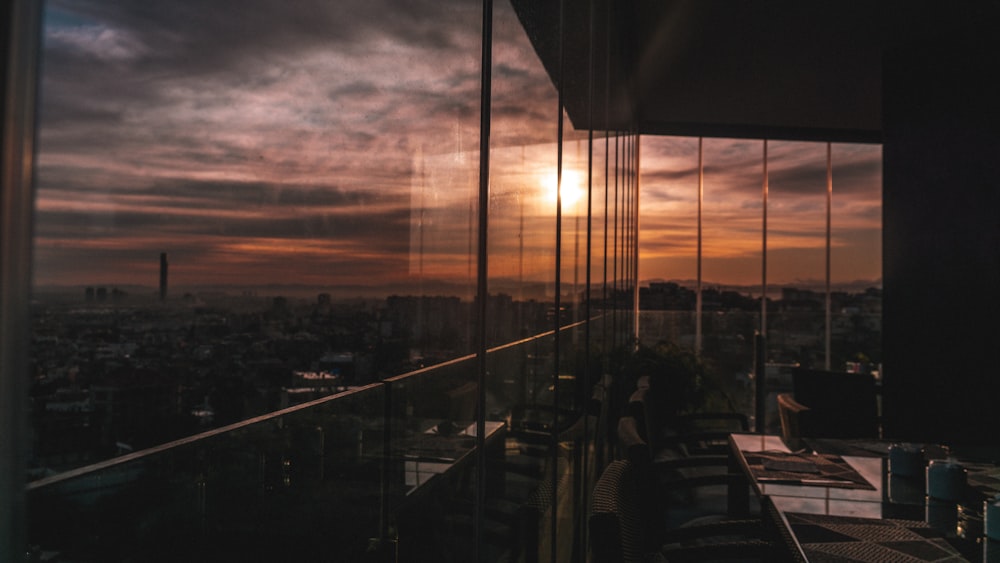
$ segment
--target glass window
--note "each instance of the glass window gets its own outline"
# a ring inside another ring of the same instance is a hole
[[[790,385],[790,366],[827,367],[836,371],[877,370],[880,356],[881,282],[881,149],[877,145],[831,144],[830,230],[828,239],[827,144],[771,141],[767,145],[766,280],[762,268],[764,240],[764,146],[756,140],[703,139],[701,152],[704,186],[701,216],[702,246],[698,249],[698,138],[643,137],[643,169],[641,261],[642,311],[641,339],[648,344],[666,340],[694,348],[698,343],[714,389],[721,390],[727,399],[720,406],[752,413],[750,374],[753,368],[753,334],[761,328],[761,286],[767,284],[767,376],[771,390],[781,391]],[[699,324],[695,316],[700,281],[702,312]],[[827,318],[827,279],[829,274],[829,322]],[[830,252],[830,274],[825,263]]]

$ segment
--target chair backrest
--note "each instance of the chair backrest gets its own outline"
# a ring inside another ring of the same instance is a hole
[[[605,469],[595,485],[588,522],[592,563],[629,563],[641,561],[643,556],[644,531],[639,502],[639,493],[633,465],[629,460],[618,460],[610,463]]]
[[[798,450],[802,438],[807,434],[803,433],[808,431],[807,419],[809,412],[809,408],[796,401],[791,393],[779,393],[776,398],[783,440],[788,447]]]
[[[807,437],[826,438],[877,438],[879,433],[877,391],[874,378],[868,374],[846,373],[797,368],[792,371],[794,400],[809,409],[811,422]]]

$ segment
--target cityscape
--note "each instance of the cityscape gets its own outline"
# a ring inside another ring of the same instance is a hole
[[[311,298],[270,295],[251,290],[215,291],[172,295],[163,290],[84,287],[75,292],[40,292],[34,303],[31,362],[32,475],[33,479],[157,445],[433,365],[471,353],[473,302],[453,296],[392,295],[382,298],[335,299],[328,293],[315,293]],[[749,293],[710,287],[703,290],[703,357],[710,368],[711,384],[723,390],[740,410],[751,413],[752,341],[759,324],[760,300]],[[768,300],[769,361],[776,365],[822,365],[824,358],[824,293],[783,287],[780,298]],[[860,292],[831,292],[833,364],[841,369],[877,371],[880,349],[881,290],[872,287]],[[644,342],[672,341],[688,347],[695,346],[695,290],[673,282],[653,282],[640,288],[640,333]],[[490,325],[490,342],[511,342],[552,330],[554,302],[532,299],[521,301],[500,293],[487,304],[497,322]],[[576,318],[583,303],[563,305],[564,321]],[[603,306],[599,299],[591,302],[595,310]]]

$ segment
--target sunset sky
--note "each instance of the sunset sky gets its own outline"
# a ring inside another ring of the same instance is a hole
[[[40,117],[35,285],[156,285],[159,253],[169,253],[172,286],[285,283],[321,286],[399,284],[432,278],[471,287],[474,207],[478,178],[480,2],[473,0],[222,1],[50,0],[47,6]],[[548,192],[556,162],[556,93],[508,4],[496,5],[491,190],[491,277],[529,281],[552,279],[555,204]],[[760,282],[761,141],[705,140],[705,278],[721,284]],[[642,138],[641,279],[694,279],[697,139]],[[770,146],[769,273],[777,283],[822,278],[825,237],[825,144],[771,142]],[[834,279],[843,281],[880,278],[880,147],[834,145]],[[584,178],[587,145],[581,132],[568,131],[565,146],[565,193]],[[583,200],[565,209],[568,229],[562,252],[579,252]]]

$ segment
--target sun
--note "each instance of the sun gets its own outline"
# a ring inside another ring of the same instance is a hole
[[[580,171],[565,169],[562,175],[562,205],[564,211],[571,210],[583,199],[586,193],[583,184],[583,177]],[[554,205],[557,203],[559,192],[559,185],[557,173],[553,171],[543,177],[541,182],[548,201]]]

